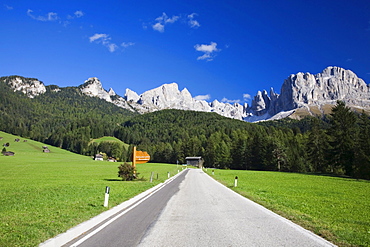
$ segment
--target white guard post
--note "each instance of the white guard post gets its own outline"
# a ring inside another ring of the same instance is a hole
[[[235,178],[234,187],[237,187],[238,179],[237,175]]]
[[[106,186],[105,194],[104,207],[108,207],[109,196],[110,188],[109,186]]]

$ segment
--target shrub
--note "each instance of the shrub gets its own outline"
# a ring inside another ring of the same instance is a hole
[[[131,165],[125,162],[125,163],[120,165],[118,168],[119,169],[118,173],[118,177],[121,177],[123,181],[131,181],[137,178],[138,174],[137,172],[136,174],[136,169]]]

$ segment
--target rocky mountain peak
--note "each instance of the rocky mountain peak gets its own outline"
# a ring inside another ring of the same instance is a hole
[[[114,96],[117,94],[115,92],[111,87],[108,92],[109,96]]]
[[[298,108],[312,106],[320,106],[328,104],[334,105],[338,99],[345,102],[349,105],[354,105],[362,107],[370,107],[370,99],[369,86],[352,71],[337,67],[331,66],[326,68],[320,73],[316,74],[304,73],[300,72],[289,76],[282,85],[280,95],[276,94],[271,88],[269,99],[266,93],[258,92],[253,101],[251,106],[248,110],[249,116],[263,116],[265,118],[269,118],[281,112],[287,112]]]
[[[40,81],[36,79],[32,78],[26,78],[19,76],[9,76],[4,79],[4,82],[8,84],[14,91],[19,91],[26,95],[30,98],[33,98],[46,92],[46,88],[44,84]]]
[[[99,79],[95,77],[92,77],[87,80],[86,80],[84,84],[83,84],[79,87],[82,93],[91,97],[98,97],[105,100],[109,102],[112,102],[110,95],[107,91],[103,89],[102,85]]]

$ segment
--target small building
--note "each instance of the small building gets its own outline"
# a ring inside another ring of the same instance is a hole
[[[117,162],[117,160],[113,157],[109,157],[107,161],[112,162]]]
[[[42,150],[44,151],[42,152],[46,153],[50,153],[50,150],[47,148],[46,148]]]
[[[104,161],[103,160],[103,155],[101,154],[96,154],[94,160]]]
[[[197,167],[202,168],[203,166],[204,161],[202,157],[185,157],[187,165],[189,165]]]

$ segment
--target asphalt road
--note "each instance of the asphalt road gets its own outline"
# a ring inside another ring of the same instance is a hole
[[[184,173],[120,218],[79,245],[92,247],[97,246],[178,246],[282,246],[335,246],[323,239],[241,196],[215,181],[201,170],[197,169],[192,169]]]

